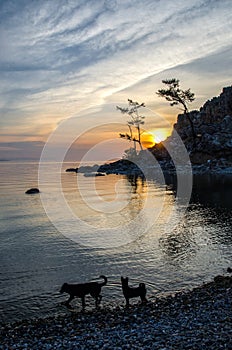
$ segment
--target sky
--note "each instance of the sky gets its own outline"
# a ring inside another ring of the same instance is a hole
[[[146,116],[145,133],[158,131],[168,135],[180,110],[169,106],[166,101],[156,96],[156,91],[162,87],[162,79],[175,77],[179,79],[183,88],[191,88],[197,98],[190,107],[197,110],[206,100],[219,95],[223,87],[231,85],[232,69],[232,4],[231,0],[106,0],[55,0],[0,0],[0,137],[0,159],[34,159],[38,158],[44,145],[59,128],[60,143],[73,142],[76,134],[77,139],[72,157],[78,160],[89,150],[102,142],[115,139],[108,147],[122,152],[128,146],[124,140],[118,140],[118,133],[126,131],[126,117],[116,111],[115,105],[126,106],[128,98],[145,103],[147,109],[143,112]],[[112,152],[112,157],[118,152]]]

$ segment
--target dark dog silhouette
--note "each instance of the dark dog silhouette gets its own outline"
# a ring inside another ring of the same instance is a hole
[[[128,277],[125,278],[121,277],[122,288],[123,294],[126,300],[126,305],[129,306],[129,299],[132,298],[136,297],[140,297],[142,302],[147,302],[146,295],[146,288],[144,283],[140,283],[139,286],[140,287],[129,287],[128,285],[128,281],[129,281]]]
[[[106,277],[102,275],[98,278],[103,278],[104,282],[100,283],[96,282],[92,282],[80,284],[72,284],[64,283],[60,289],[60,293],[68,293],[70,296],[68,300],[64,303],[67,307],[70,307],[70,303],[75,297],[83,299],[82,300],[82,306],[84,309],[85,305],[85,297],[88,293],[89,294],[95,299],[95,303],[96,307],[100,304],[102,297],[100,294],[101,290],[102,287],[107,284],[107,277]]]

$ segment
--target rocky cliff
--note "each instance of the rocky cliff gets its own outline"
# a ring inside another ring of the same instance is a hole
[[[232,166],[232,86],[224,88],[219,97],[215,97],[204,104],[199,111],[195,110],[189,114],[194,126],[196,137],[193,138],[191,127],[188,119],[185,114],[178,115],[177,122],[174,126],[174,130],[178,133],[189,153],[192,164],[218,164],[222,164],[225,166]],[[150,151],[159,159],[168,159],[169,156],[166,150],[168,144],[175,148],[176,135],[174,131],[171,136],[161,144],[155,145]]]
[[[177,121],[174,125],[172,135],[162,142],[149,149],[154,156],[165,175],[166,173],[176,174],[176,166],[183,166],[184,172],[189,165],[189,157],[191,161],[193,173],[203,173],[209,171],[215,173],[232,173],[232,86],[223,89],[219,97],[215,97],[211,100],[207,101],[199,111],[192,111],[189,115],[193,122],[195,134],[194,138],[189,120],[185,114],[178,115]],[[97,165],[84,167],[67,169],[67,171],[90,173],[122,174],[136,176],[144,176],[143,169],[148,176],[157,174],[157,165],[147,151],[142,151],[133,159],[122,159],[112,163],[108,163],[100,166]],[[186,148],[188,152],[182,152]],[[183,147],[184,142],[185,148]]]

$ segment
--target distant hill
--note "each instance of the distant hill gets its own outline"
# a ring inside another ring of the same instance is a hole
[[[22,141],[20,142],[0,142],[0,161],[38,161],[40,158],[41,153],[44,146],[44,142],[38,141]]]

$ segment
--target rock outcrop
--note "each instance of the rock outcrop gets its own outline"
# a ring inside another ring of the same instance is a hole
[[[65,172],[72,172],[77,173],[78,172],[78,168],[69,168],[65,170],[67,171]]]
[[[175,147],[176,131],[181,138],[185,146],[189,153],[192,165],[210,164],[213,166],[217,164],[224,166],[232,166],[232,86],[229,87],[223,88],[223,90],[219,97],[215,97],[211,100],[207,101],[199,111],[195,110],[190,112],[190,118],[192,119],[196,135],[196,139],[193,139],[191,127],[188,119],[185,114],[178,115],[177,122],[174,126],[174,130],[171,136],[165,140],[162,144],[155,145],[151,150],[157,159],[168,159],[169,156],[166,150],[167,146]]]
[[[67,169],[67,171],[74,171],[80,173],[93,173],[89,176],[96,176],[96,173],[117,174],[140,176],[144,175],[144,170],[149,174],[157,171],[157,165],[161,168],[164,173],[169,173],[174,174],[176,170],[180,168],[184,171],[190,166],[189,158],[190,159],[194,173],[201,173],[207,171],[232,173],[232,86],[225,87],[219,97],[215,97],[204,104],[199,111],[195,110],[190,112],[189,116],[193,122],[196,137],[194,138],[190,123],[186,114],[182,114],[178,115],[177,120],[173,127],[173,131],[170,137],[149,149],[154,156],[157,163],[149,157],[145,151],[141,151],[136,157],[136,159],[123,159],[110,163],[102,165],[86,166],[82,166],[77,169]],[[185,156],[183,153],[183,148],[185,151]]]

